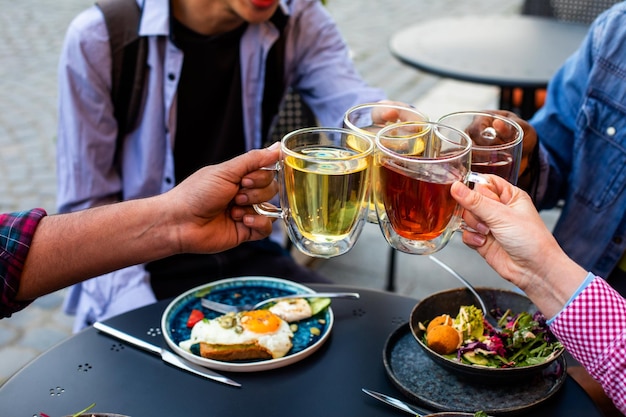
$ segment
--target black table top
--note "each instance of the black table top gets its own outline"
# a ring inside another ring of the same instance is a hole
[[[163,363],[160,358],[113,339],[90,327],[59,344],[37,358],[7,381],[0,389],[0,416],[27,417],[46,415],[56,417],[74,413],[95,402],[95,411],[154,417],[192,415],[215,416],[267,416],[285,414],[316,417],[325,416],[397,416],[403,414],[361,393],[363,387],[401,398],[403,394],[389,381],[381,358],[388,336],[406,322],[417,300],[387,292],[332,285],[310,285],[318,291],[353,291],[362,294],[359,300],[332,300],[335,322],[331,336],[320,349],[300,362],[282,368],[257,372],[220,372],[243,384],[240,388],[224,385],[187,373]],[[558,394],[526,414],[534,416],[594,416],[601,415],[589,397],[575,381],[568,377]],[[110,319],[105,323],[152,343],[166,346],[160,330],[161,316],[169,301],[162,301]]]
[[[390,41],[390,48],[393,55],[403,62],[420,70],[448,78],[503,87],[544,88],[554,73],[569,56],[577,49],[587,32],[588,25],[560,21],[550,18],[527,16],[487,16],[445,17],[438,19],[418,19],[419,23],[400,30],[394,34]]]

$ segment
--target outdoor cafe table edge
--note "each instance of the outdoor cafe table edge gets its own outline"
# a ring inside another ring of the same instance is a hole
[[[522,15],[505,16],[491,15],[450,17],[434,19],[420,19],[419,23],[400,29],[392,35],[389,44],[391,54],[404,63],[417,69],[439,76],[463,81],[497,86],[504,90],[517,87],[531,90],[545,87],[554,73],[579,46],[588,30],[589,25],[558,20],[552,18]]]
[[[320,349],[300,362],[282,368],[251,373],[220,372],[241,383],[241,388],[229,386],[195,376],[163,363],[159,357],[117,341],[91,327],[72,336],[38,357],[8,380],[0,389],[0,417],[33,417],[41,414],[56,417],[74,413],[95,402],[95,410],[128,415],[153,417],[189,415],[218,416],[243,416],[293,414],[304,417],[337,416],[381,417],[402,415],[399,411],[376,401],[361,392],[363,387],[404,398],[386,376],[382,359],[382,351],[388,336],[408,319],[409,314],[418,300],[388,292],[345,286],[311,284],[316,291],[343,291],[360,292],[359,300],[334,300],[332,304],[335,320],[331,336]],[[152,343],[166,346],[161,334],[160,325],[162,313],[171,300],[166,300],[121,315],[106,321],[110,325]],[[569,376],[560,391],[552,398],[529,413],[535,416],[601,415],[586,392]]]

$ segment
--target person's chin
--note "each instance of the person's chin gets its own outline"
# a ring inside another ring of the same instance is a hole
[[[240,17],[250,24],[258,24],[269,20],[279,6],[279,0],[241,0],[239,3],[239,7],[237,10]]]

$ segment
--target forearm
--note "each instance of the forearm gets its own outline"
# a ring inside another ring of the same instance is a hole
[[[528,296],[547,318],[551,318],[558,314],[586,278],[587,272],[568,257],[560,251],[552,256],[547,256],[540,262],[543,266],[540,270],[535,271],[531,268],[527,269],[527,274],[524,278],[519,286]]]
[[[49,216],[41,220],[35,234],[23,270],[19,289],[16,300],[28,300],[73,284],[82,280],[131,265],[171,255],[175,252],[175,240],[169,235],[171,231],[165,225],[166,216],[163,204],[156,204],[149,199],[128,201],[123,203],[101,207],[69,214]]]

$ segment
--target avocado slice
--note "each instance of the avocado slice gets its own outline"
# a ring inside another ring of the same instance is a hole
[[[308,301],[312,311],[313,316],[317,314],[329,306],[331,302],[331,298],[310,298],[306,301]]]
[[[472,364],[485,366],[489,365],[489,360],[482,355],[474,352],[467,352],[462,355],[464,359],[465,359]]]

